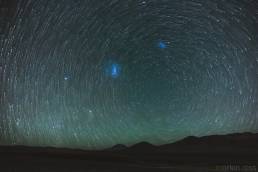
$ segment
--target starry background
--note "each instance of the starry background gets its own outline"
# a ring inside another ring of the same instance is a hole
[[[83,1],[63,0],[54,1],[50,0],[0,0],[0,138],[0,145],[18,145],[49,146],[90,149],[102,149],[119,143],[129,145],[142,141],[147,141],[153,144],[161,144],[170,143],[191,135],[198,136],[239,132],[258,132],[258,3],[254,0],[125,0],[87,0]]]

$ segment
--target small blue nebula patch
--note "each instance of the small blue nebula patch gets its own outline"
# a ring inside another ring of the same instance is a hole
[[[64,80],[69,80],[69,76],[68,75],[64,75]]]
[[[158,46],[160,49],[164,49],[167,48],[167,44],[166,46],[165,42],[161,41],[158,42]]]
[[[121,66],[117,63],[109,63],[106,68],[105,71],[107,75],[113,78],[115,78],[119,77],[119,76],[121,72]]]

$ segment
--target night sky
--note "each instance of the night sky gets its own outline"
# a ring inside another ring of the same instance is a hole
[[[90,149],[101,149],[117,144],[129,145],[144,141],[159,145],[176,141],[190,135],[199,136],[240,132],[258,132],[258,2],[254,0],[83,0],[25,0],[2,0],[0,8],[0,133],[0,145],[11,145],[49,146]]]

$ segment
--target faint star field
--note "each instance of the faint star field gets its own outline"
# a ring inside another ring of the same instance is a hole
[[[258,3],[254,0],[150,0],[146,1],[132,0],[75,1],[67,0],[53,1],[47,0],[9,1],[1,4],[0,29],[0,145],[11,145],[53,146],[60,147],[92,149],[101,149],[117,144],[129,145],[144,141],[159,145],[176,141],[190,135],[199,136],[240,132],[258,132]]]

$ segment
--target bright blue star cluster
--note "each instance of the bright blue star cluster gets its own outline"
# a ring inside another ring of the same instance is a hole
[[[114,78],[116,78],[120,75],[120,71],[121,69],[119,65],[114,63],[114,64],[111,65],[111,76]]]
[[[120,76],[121,72],[121,65],[117,64],[119,63],[109,62],[106,67],[105,70],[106,74],[110,77],[115,79],[116,78]]]
[[[158,47],[161,49],[163,49],[167,48],[167,45],[162,41],[161,41],[158,43]]]

